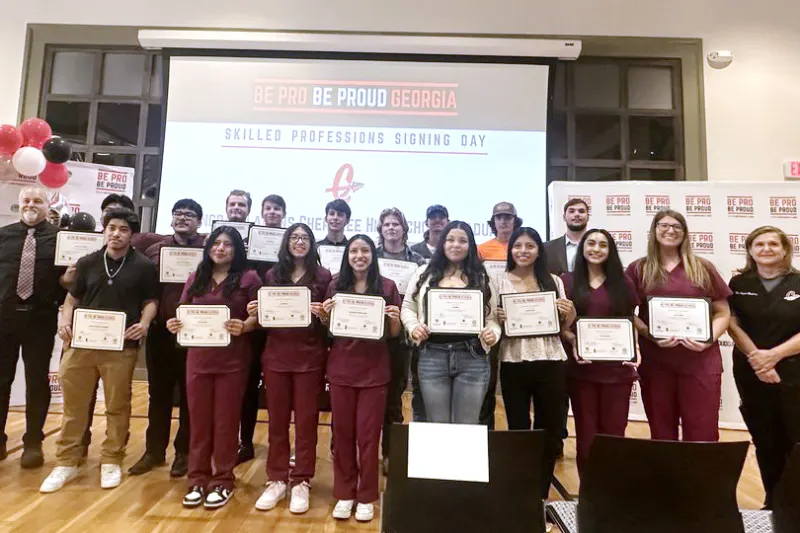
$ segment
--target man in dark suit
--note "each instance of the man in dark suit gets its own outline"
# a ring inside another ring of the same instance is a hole
[[[589,219],[589,208],[584,200],[577,198],[572,198],[564,205],[563,218],[567,226],[567,232],[563,235],[544,244],[548,262],[548,267],[551,273],[559,276],[565,272],[572,272],[579,243],[586,231]]]

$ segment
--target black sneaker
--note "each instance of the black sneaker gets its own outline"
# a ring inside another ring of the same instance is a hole
[[[24,448],[21,460],[21,468],[25,469],[29,469],[41,467],[44,463],[44,457],[41,447],[37,448]]]
[[[245,463],[255,458],[254,448],[252,444],[248,445],[240,445],[237,455],[236,464],[237,466],[241,464]]]
[[[4,441],[0,446],[0,461],[4,460],[6,459],[8,455],[7,450],[7,445]]]
[[[197,507],[203,503],[205,498],[205,488],[198,486],[192,486],[188,491],[184,497],[183,502],[183,506],[189,508]]]
[[[158,458],[147,452],[127,471],[130,475],[141,475],[150,471],[157,466],[163,465],[166,461],[162,458]]]
[[[188,454],[176,454],[175,458],[171,467],[170,474],[171,477],[176,478],[182,477],[186,475],[188,470]]]
[[[229,501],[232,496],[234,491],[221,486],[217,486],[205,497],[204,507],[208,509],[216,509],[222,507]]]

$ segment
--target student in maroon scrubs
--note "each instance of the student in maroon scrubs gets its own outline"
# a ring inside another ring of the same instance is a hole
[[[374,514],[373,502],[379,498],[379,481],[378,466],[379,444],[387,397],[387,386],[390,380],[390,364],[387,338],[397,337],[403,329],[400,320],[401,299],[394,281],[380,277],[375,245],[367,235],[355,235],[347,244],[338,276],[329,285],[323,305],[323,320],[328,324],[335,302],[332,297],[339,292],[355,293],[379,296],[385,298],[386,330],[383,340],[368,340],[339,337],[334,338],[327,367],[327,377],[329,382],[334,430],[336,437],[334,444],[334,496],[338,501],[331,516],[338,519],[348,519],[357,500],[356,521],[370,521]]]
[[[290,512],[303,513],[308,510],[310,483],[315,471],[318,417],[318,397],[328,343],[327,328],[313,316],[310,326],[302,328],[270,328],[262,358],[269,411],[269,446],[266,466],[268,479],[267,487],[255,505],[258,510],[271,510],[286,496],[287,485],[291,484]],[[327,288],[332,278],[330,272],[321,266],[315,250],[315,241],[312,230],[304,223],[295,223],[287,229],[278,253],[278,262],[266,275],[266,286],[307,287],[311,292],[311,312],[316,316],[320,315]],[[296,458],[294,468],[290,469],[290,447],[289,432],[292,408],[295,414],[295,442]],[[258,301],[253,301],[247,306],[250,317],[257,317]]]
[[[183,500],[184,507],[195,507],[201,504],[212,509],[224,506],[233,494],[235,477],[233,473],[238,447],[239,416],[252,355],[248,336],[243,334],[252,330],[257,322],[255,318],[248,317],[247,304],[255,298],[262,282],[255,271],[246,269],[246,255],[242,239],[237,230],[223,225],[210,233],[204,251],[203,258],[195,273],[190,276],[178,304],[209,305],[227,305],[230,309],[230,319],[225,325],[232,338],[228,347],[193,347],[188,350],[186,374],[187,386],[187,400],[190,414],[189,489]],[[176,317],[167,320],[167,327],[171,333],[178,334],[183,325]]]
[[[636,325],[640,335],[642,363],[639,369],[644,404],[653,440],[678,440],[680,425],[684,441],[717,441],[719,437],[718,424],[721,387],[722,363],[718,340],[728,327],[730,312],[727,299],[732,293],[711,262],[695,256],[691,249],[685,217],[676,211],[664,210],[655,215],[650,228],[647,256],[629,264],[627,274],[633,280],[641,304]],[[656,340],[649,335],[647,296],[707,298],[711,299],[712,339],[708,342],[672,338]]]
[[[567,368],[567,388],[572,404],[576,428],[578,473],[582,476],[594,436],[598,434],[624,436],[628,418],[631,389],[637,377],[635,362],[609,362],[585,361],[577,355],[575,331],[566,331],[563,335],[568,342],[571,356]],[[585,234],[579,243],[572,273],[564,273],[562,277],[567,297],[573,302],[578,318],[585,317],[598,318],[605,317],[632,318],[636,307],[639,303],[634,284],[624,273],[615,242],[611,235],[604,229],[592,229]]]

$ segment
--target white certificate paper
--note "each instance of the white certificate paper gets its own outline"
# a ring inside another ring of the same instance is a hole
[[[249,230],[253,223],[249,222],[238,222],[219,220],[214,220],[212,223],[212,231],[221,226],[229,226],[235,228],[240,234],[243,240],[247,240],[249,234]]]
[[[185,347],[223,347],[230,345],[230,335],[223,325],[230,317],[230,309],[225,305],[181,305],[177,307],[176,318],[182,322],[182,327],[177,336],[178,344]]]
[[[594,361],[613,361],[622,362],[635,360],[636,355],[634,341],[633,321],[626,318],[581,318],[576,321],[577,344],[578,355],[585,360]]]
[[[409,261],[396,260],[384,258],[378,258],[378,262],[380,275],[395,282],[400,294],[405,294],[411,277],[418,268],[417,263]]]
[[[100,233],[61,231],[57,233],[55,259],[54,265],[59,266],[69,266],[74,264],[82,257],[101,249],[104,244],[104,234]]]
[[[330,271],[332,275],[338,274],[340,270],[342,260],[346,247],[344,246],[321,245],[317,248],[317,252],[320,259],[321,266]]]
[[[160,248],[159,265],[159,281],[162,283],[185,283],[191,274],[195,272],[203,256],[203,248],[185,247],[165,247]]]
[[[676,338],[681,339],[690,339],[702,342],[707,342],[712,338],[711,321],[711,307],[709,301],[703,298],[657,297],[652,297],[648,299],[649,315],[649,330],[652,337],[660,339]]]
[[[488,430],[487,426],[479,424],[452,424],[411,422],[408,431],[408,478],[489,483]]]
[[[480,334],[484,327],[484,304],[482,291],[475,289],[442,289],[434,288],[427,291],[427,325],[430,333],[463,334]]]
[[[505,261],[490,261],[488,260],[483,262],[484,267],[486,271],[490,278],[492,278],[501,273],[506,272],[507,262]]]
[[[261,287],[258,292],[258,317],[260,325],[265,328],[302,328],[307,327],[311,324],[312,318],[310,305],[311,301],[311,292],[307,287],[301,286],[297,287],[291,286]]]
[[[334,337],[345,337],[378,340],[384,336],[385,302],[384,297],[347,293],[339,293],[333,296],[335,304],[331,312],[329,330]]]
[[[118,311],[108,311],[89,309],[75,309],[73,315],[71,347],[83,349],[114,351],[122,351],[124,347],[124,335],[126,327],[126,313]]]
[[[506,313],[506,320],[504,326],[505,334],[510,337],[552,335],[560,333],[560,321],[556,305],[557,293],[553,291],[544,292],[512,293],[501,295],[501,304]]]
[[[275,228],[259,226],[252,226],[249,231],[247,255],[248,260],[269,262],[278,263],[278,254],[286,229],[284,228]]]

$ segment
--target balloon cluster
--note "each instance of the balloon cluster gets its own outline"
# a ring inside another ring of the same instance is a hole
[[[71,148],[68,142],[60,137],[52,135],[52,129],[45,120],[38,118],[30,118],[21,123],[18,127],[11,125],[0,125],[0,176],[6,175],[11,168],[11,174],[19,174],[25,176],[38,176],[40,183],[50,189],[58,189],[64,186],[70,177],[65,164],[71,157]]]

